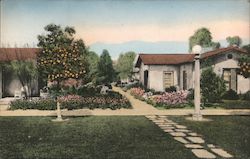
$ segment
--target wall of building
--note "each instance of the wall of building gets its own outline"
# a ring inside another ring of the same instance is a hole
[[[155,89],[157,91],[164,91],[163,78],[163,73],[166,72],[173,72],[174,80],[174,86],[176,86],[178,90],[179,86],[179,71],[180,69],[178,65],[177,66],[171,65],[150,65],[149,68],[149,75],[148,80],[149,88],[151,89]]]
[[[219,56],[216,56],[213,61],[214,63],[213,68],[215,73],[221,77],[222,77],[223,73],[223,69],[228,68],[228,69],[237,68],[235,69],[239,68],[238,63],[238,59],[240,55],[236,53],[232,52],[228,52],[230,53],[223,54]],[[244,78],[243,76],[239,75],[237,75],[237,93],[244,93],[250,90],[250,78]],[[230,54],[234,56],[233,57],[232,59],[228,59],[228,55]]]

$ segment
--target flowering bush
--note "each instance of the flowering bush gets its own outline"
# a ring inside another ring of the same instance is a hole
[[[107,108],[114,109],[127,108],[131,108],[131,105],[129,101],[125,98],[116,98],[104,96],[100,97],[84,97],[72,99],[68,98],[64,98],[69,100],[66,100],[62,101],[62,107],[70,110],[75,109],[87,108],[91,109],[98,108],[106,109]]]
[[[81,98],[81,96],[77,95],[73,95],[69,94],[71,95],[62,96],[58,98],[59,102],[66,102],[72,100],[80,100]]]
[[[130,90],[130,94],[136,98],[143,100],[144,99],[143,96],[145,92],[145,90],[142,90],[144,89],[137,87],[139,88],[131,88]]]
[[[82,97],[78,95],[68,95],[59,97],[58,99],[61,104],[61,108],[70,110],[75,109],[90,108],[88,109],[100,108],[105,109],[109,108],[113,110],[115,109],[126,108],[131,108],[131,105],[127,98],[125,98],[121,95],[117,93],[114,92],[108,95],[98,96],[86,97]],[[39,100],[31,100],[33,101],[25,100],[18,100],[11,102],[10,109],[14,110],[17,109],[29,109],[50,110],[55,110],[56,108],[56,101],[51,99],[41,99]]]
[[[172,93],[165,92],[163,95],[155,96],[153,99],[156,104],[156,105],[160,106],[158,105],[163,106],[161,105],[170,106],[179,105],[180,107],[180,105],[188,103],[187,99],[188,93],[188,91],[187,91],[181,90],[183,91],[171,92]]]

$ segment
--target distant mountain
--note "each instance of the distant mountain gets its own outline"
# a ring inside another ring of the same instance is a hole
[[[137,53],[187,53],[188,51],[188,43],[186,42],[171,42],[165,41],[155,42],[135,41],[130,41],[128,42],[112,44],[105,43],[99,42],[90,45],[90,49],[91,51],[95,51],[96,53],[101,54],[103,49],[107,49],[109,52],[112,58],[113,59],[117,59],[120,53],[123,53],[129,51],[133,51]]]
[[[118,58],[120,53],[124,53],[128,51],[133,51],[137,53],[188,53],[188,41],[186,42],[164,41],[155,42],[137,41],[128,41],[130,42],[118,43],[106,43],[98,42],[91,45],[90,46],[90,50],[95,52],[100,55],[101,54],[103,49],[107,49],[114,60]],[[227,40],[220,40],[221,47],[225,47],[228,45],[226,41]]]

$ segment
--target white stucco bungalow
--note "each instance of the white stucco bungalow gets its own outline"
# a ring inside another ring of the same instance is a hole
[[[151,89],[155,89],[157,91],[164,91],[166,87],[175,86],[179,90],[186,90],[194,87],[194,54],[185,53],[187,54],[138,54],[134,62],[134,67],[136,71],[136,76],[141,83],[145,86]],[[245,78],[241,75],[237,73],[238,65],[238,59],[241,54],[249,54],[244,50],[237,48],[239,47],[231,46],[233,47],[222,48],[211,51],[205,52],[201,54],[201,63],[208,59],[212,62],[212,66],[216,74],[222,77],[226,82],[227,89],[232,89],[239,93],[244,93],[250,90],[250,78]]]

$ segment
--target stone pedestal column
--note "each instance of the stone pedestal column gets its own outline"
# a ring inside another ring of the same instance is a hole
[[[193,120],[202,120],[202,116],[200,108],[200,98],[201,100],[200,95],[200,56],[199,54],[195,54],[195,78],[194,85],[195,83],[194,90],[194,97],[195,111],[193,115]]]
[[[3,74],[1,66],[0,67],[0,100],[2,98],[3,94],[3,85],[2,87],[3,79],[3,75],[1,74]]]

